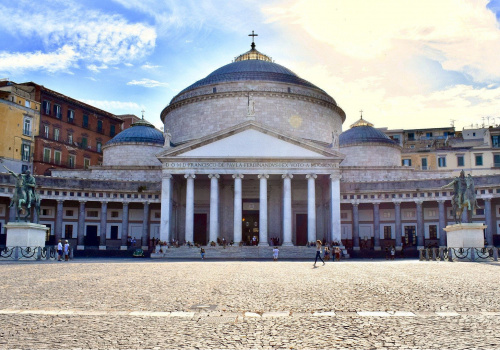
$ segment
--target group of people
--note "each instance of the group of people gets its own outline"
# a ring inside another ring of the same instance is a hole
[[[321,256],[322,250],[322,245],[323,245],[321,240],[317,240],[316,243],[316,254],[315,261],[313,266],[316,267],[316,265],[318,258],[323,262],[323,265],[325,265],[325,261],[329,261],[331,252],[329,247],[327,244],[325,247],[323,259]],[[340,261],[341,255],[342,253],[340,247],[336,246],[332,247],[335,258],[335,261]]]
[[[65,240],[64,246],[61,239],[60,241],[59,239],[57,247],[58,261],[62,261],[64,255],[64,260],[69,262],[70,246],[68,240]]]

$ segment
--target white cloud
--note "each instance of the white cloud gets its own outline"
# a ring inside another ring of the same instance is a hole
[[[127,62],[123,64],[128,67],[132,67],[134,65],[132,64]]]
[[[18,53],[0,52],[0,71],[6,72],[9,71],[37,70],[45,70],[52,73],[52,72],[63,71],[69,72],[69,69],[76,66],[80,56],[71,46],[65,45],[53,52],[45,53],[38,51],[30,53]]]
[[[107,65],[103,64],[100,66],[94,65],[96,64],[90,64],[92,65],[88,65],[87,68],[88,69],[96,73],[98,73],[102,70],[109,68]]]
[[[133,80],[127,83],[127,85],[134,85],[147,87],[151,88],[152,87],[164,87],[168,86],[168,83],[164,83],[154,80],[143,78],[145,79],[139,80]]]
[[[144,106],[133,102],[113,101],[103,100],[82,100],[83,102],[106,111],[116,114],[126,114],[130,113],[131,114],[137,113],[146,107]]]
[[[145,64],[140,67],[143,69],[153,69],[161,67],[162,66],[156,65],[152,65],[148,63]]]
[[[155,28],[141,23],[131,23],[119,15],[111,15],[92,10],[70,1],[66,2],[55,1],[50,7],[45,3],[35,3],[21,0],[16,8],[5,5],[0,5],[0,13],[9,21],[0,21],[0,29],[17,37],[33,39],[39,38],[44,47],[44,52],[28,52],[2,53],[3,61],[2,67],[6,72],[21,68],[28,69],[45,69],[47,65],[23,66],[14,62],[19,59],[24,60],[45,55],[49,57],[59,55],[62,50],[73,53],[71,60],[66,60],[60,65],[64,69],[75,67],[80,63],[87,65],[90,69],[117,64],[125,60],[133,60],[141,58],[150,53],[155,48],[156,34]],[[26,12],[30,13],[29,20],[26,20]],[[52,67],[51,72],[58,70]]]

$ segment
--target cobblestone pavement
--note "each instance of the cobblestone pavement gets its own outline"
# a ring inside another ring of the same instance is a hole
[[[163,349],[167,348],[198,349],[301,349],[322,348],[347,349],[500,349],[500,301],[498,283],[500,263],[466,263],[402,261],[345,261],[312,268],[312,262],[237,262],[121,260],[82,260],[67,262],[0,262],[0,349],[56,349]]]

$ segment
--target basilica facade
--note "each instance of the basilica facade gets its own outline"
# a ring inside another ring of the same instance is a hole
[[[103,146],[103,164],[86,170],[56,170],[49,176],[37,176],[42,203],[42,211],[38,221],[51,227],[48,243],[64,238],[69,239],[78,250],[125,250],[132,240],[145,249],[151,249],[152,240],[181,244],[188,242],[203,245],[224,241],[239,246],[304,246],[317,239],[342,245],[352,251],[367,249],[380,250],[393,245],[399,250],[428,246],[446,246],[445,226],[454,222],[451,211],[451,188],[444,187],[454,178],[451,171],[423,171],[401,166],[401,147],[362,117],[348,128],[344,123],[346,116],[335,100],[320,88],[301,78],[256,49],[252,42],[252,49],[178,93],[161,112],[164,134],[143,119],[121,132]],[[486,223],[485,239],[488,245],[498,244],[500,217],[500,176],[494,174],[475,178],[477,195],[481,208],[464,220]],[[13,217],[6,204],[13,190],[13,181],[6,175],[0,175],[0,225]]]

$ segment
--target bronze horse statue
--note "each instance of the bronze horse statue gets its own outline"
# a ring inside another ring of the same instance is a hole
[[[462,215],[464,210],[467,210],[473,213],[475,209],[481,209],[477,202],[475,189],[473,180],[470,174],[465,178],[466,187],[460,195],[455,195],[452,200],[452,205],[455,221],[457,223],[462,223]]]
[[[38,194],[34,190],[30,196],[28,195],[26,189],[24,176],[21,174],[16,174],[4,166],[9,172],[12,175],[16,178],[16,187],[13,196],[9,205],[9,208],[15,206],[16,210],[16,222],[19,222],[21,215],[24,210],[25,214],[22,219],[26,222],[31,221],[31,207],[33,207],[37,214],[38,219],[40,215],[40,198]],[[31,201],[29,201],[28,197],[31,197]]]

